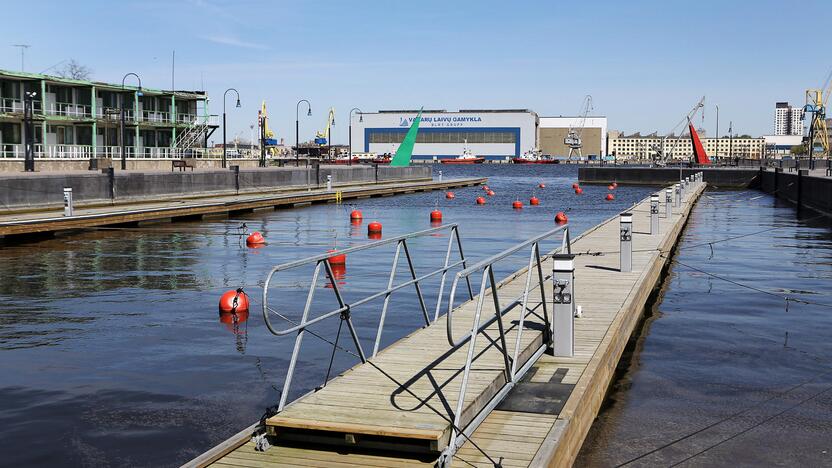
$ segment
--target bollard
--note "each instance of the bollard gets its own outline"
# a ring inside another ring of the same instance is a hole
[[[632,213],[620,213],[620,272],[632,272]]]
[[[331,175],[327,175],[327,191],[330,191],[332,188],[332,177]]]
[[[553,351],[555,356],[570,357],[574,355],[574,318],[575,314],[574,305],[574,254],[556,254],[552,256],[554,261],[553,274],[553,298],[554,305],[552,327],[550,334],[553,338]]]
[[[680,184],[675,184],[674,186],[675,198],[674,206],[676,207],[680,207],[681,205],[681,188]]]
[[[64,187],[63,191],[64,201],[64,216],[73,216],[73,189],[69,187]]]
[[[442,170],[439,170],[438,172],[438,176],[439,182],[442,182],[443,178],[443,175]]]
[[[650,204],[651,228],[650,235],[657,235],[659,232],[659,196],[660,195],[656,194],[651,195]]]
[[[672,189],[668,188],[665,192],[665,204],[666,218],[671,218],[672,214]]]

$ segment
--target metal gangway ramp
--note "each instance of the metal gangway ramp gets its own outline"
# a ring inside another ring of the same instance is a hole
[[[396,245],[387,288],[346,303],[333,272],[329,253],[275,266],[267,276],[262,297],[263,316],[270,332],[295,341],[276,414],[264,420],[271,442],[301,442],[347,454],[350,448],[377,450],[394,457],[420,457],[440,466],[449,466],[458,448],[470,440],[470,435],[542,355],[553,347],[552,297],[546,298],[553,289],[552,257],[557,253],[572,253],[568,225],[562,225],[475,264],[466,261],[458,225],[451,224],[337,251],[350,256],[360,254],[377,255],[378,247]],[[291,402],[287,401],[305,344],[321,338],[340,352],[352,354],[358,364],[331,379],[327,376],[323,385]],[[391,297],[404,289],[416,293],[424,325],[384,349],[380,349]],[[288,270],[315,265],[304,306],[298,320],[291,321],[271,290],[274,279]],[[447,247],[442,265],[428,273],[417,274],[408,244],[419,238],[434,238],[447,233]],[[369,309],[377,309],[382,306],[373,348],[364,350],[352,317]],[[349,332],[341,342],[325,339],[308,328],[324,320],[337,320]],[[526,266],[498,283],[494,267],[510,258],[527,260]],[[316,293],[335,294],[338,308],[312,316]],[[428,309],[423,288],[431,277],[439,282],[436,306]],[[408,278],[396,279],[399,263],[406,262]],[[318,292],[320,278],[330,291]]]

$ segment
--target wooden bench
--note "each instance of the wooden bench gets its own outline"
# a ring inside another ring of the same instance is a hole
[[[185,160],[173,160],[172,163],[172,170],[173,172],[175,168],[180,168],[181,172],[186,170],[186,168],[191,168],[192,172],[194,169],[194,165],[193,165],[189,163]]]

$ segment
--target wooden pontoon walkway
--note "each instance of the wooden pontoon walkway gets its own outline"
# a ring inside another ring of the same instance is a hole
[[[601,405],[619,359],[670,254],[686,222],[689,211],[704,187],[699,187],[687,192],[681,208],[674,208],[672,217],[666,220],[662,205],[659,234],[649,236],[649,199],[633,207],[633,267],[630,273],[619,272],[619,221],[617,215],[573,240],[572,253],[603,253],[599,255],[578,255],[575,259],[575,302],[583,307],[583,317],[575,320],[575,357],[566,358],[543,355],[503,403],[490,413],[473,434],[472,441],[495,461],[502,457],[502,466],[571,466]],[[468,345],[451,351],[445,336],[446,325],[444,316],[429,327],[416,331],[385,349],[366,364],[356,365],[328,383],[324,388],[299,399],[265,422],[270,433],[307,443],[279,443],[265,452],[256,452],[245,431],[191,462],[195,466],[242,467],[281,466],[408,466],[434,464],[437,453],[449,444],[451,414],[456,405]],[[488,331],[492,339],[479,338],[462,417],[463,427],[505,383],[504,362],[493,337],[498,336],[495,323]],[[319,443],[318,434],[339,434],[351,442],[359,438],[397,440],[419,453],[408,455],[406,451],[359,451],[346,446],[331,448]],[[525,362],[542,341],[542,321],[529,314],[522,335],[520,363]],[[468,441],[455,455],[453,466],[493,466],[492,462]],[[470,329],[475,300],[461,304],[454,314],[453,326],[457,337]],[[523,292],[525,273],[522,269],[498,285],[498,296],[508,298]],[[507,314],[507,341],[513,349],[520,307]],[[486,300],[483,316],[493,315],[493,306]]]

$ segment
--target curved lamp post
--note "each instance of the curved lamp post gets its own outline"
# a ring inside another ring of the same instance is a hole
[[[138,80],[138,90],[135,95],[139,97],[143,95],[141,81],[140,77],[135,73],[130,72],[123,76],[121,87],[122,87],[122,92],[120,95],[120,120],[121,152],[121,169],[126,171],[126,146],[125,123],[124,94],[124,90],[126,78],[132,75]],[[134,114],[134,120],[138,117]]]
[[[300,104],[306,102],[308,109],[307,116],[311,116],[311,105],[307,99],[301,99],[296,106],[296,163],[296,167],[300,166],[299,165],[299,110]],[[307,167],[308,165],[308,157],[307,159]]]
[[[348,164],[351,165],[352,161],[352,113],[358,110],[360,118],[359,122],[363,122],[363,111],[356,107],[350,110],[349,115],[349,160]]]
[[[240,108],[241,104],[240,100],[239,93],[235,88],[229,88],[224,92],[223,103],[223,143],[222,164],[222,168],[226,168],[227,166],[226,132],[226,100],[228,92],[234,91],[237,97],[236,108]]]

